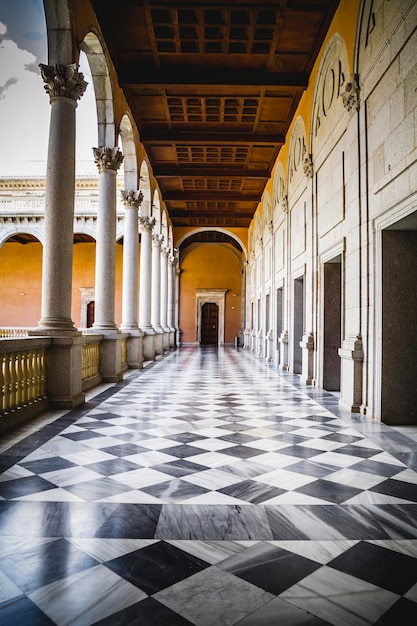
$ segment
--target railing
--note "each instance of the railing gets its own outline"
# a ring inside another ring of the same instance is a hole
[[[11,338],[24,337],[28,336],[29,332],[29,328],[17,327],[8,327],[2,326],[4,327],[0,327],[0,338]]]
[[[82,350],[82,377],[83,389],[88,388],[101,381],[97,380],[100,376],[100,341],[93,337],[89,338],[86,335]]]
[[[32,405],[43,404],[46,399],[46,382],[45,349],[50,340],[16,340],[10,339],[8,344],[2,351],[0,355],[0,417],[16,415]]]

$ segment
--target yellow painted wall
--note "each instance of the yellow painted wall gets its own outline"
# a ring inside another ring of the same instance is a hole
[[[181,264],[180,285],[180,318],[181,342],[193,344],[196,340],[196,289],[227,289],[225,308],[225,343],[232,343],[241,330],[241,268],[239,260],[230,248],[217,244],[203,244],[187,254]]]
[[[5,243],[0,249],[0,326],[13,326],[36,327],[41,317],[42,246],[40,243],[30,243],[23,245],[16,243]],[[95,243],[79,243],[73,246],[73,260],[72,319],[76,327],[80,327],[81,315],[81,294],[80,287],[87,288],[94,287],[95,277]],[[123,246],[116,245],[116,290],[115,321],[117,326],[121,324],[122,312],[122,268]]]

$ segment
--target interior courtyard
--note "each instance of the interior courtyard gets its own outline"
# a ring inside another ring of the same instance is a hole
[[[287,0],[182,2],[166,0],[43,0],[42,15],[48,52],[38,68],[38,86],[50,108],[47,156],[33,168],[0,173],[0,622],[5,624],[213,626],[412,624],[417,618],[417,8],[416,0]],[[76,159],[77,110],[87,92],[93,94],[96,141],[89,162]],[[89,81],[79,67],[88,65]]]

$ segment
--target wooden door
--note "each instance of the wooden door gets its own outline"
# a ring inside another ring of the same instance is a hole
[[[217,304],[208,302],[202,306],[201,331],[201,345],[218,345],[218,330],[219,312],[219,308]]]

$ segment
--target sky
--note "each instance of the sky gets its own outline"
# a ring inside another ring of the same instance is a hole
[[[45,17],[42,0],[0,0],[0,176],[7,174],[11,175],[28,174],[38,172],[40,168],[40,162],[46,163],[49,131],[50,109],[49,97],[45,90],[39,67],[40,63],[47,64],[47,46]],[[93,161],[92,147],[97,145],[97,128],[93,87],[86,58],[83,53],[80,58],[80,70],[89,84],[83,96],[78,102],[76,113],[77,136],[76,141],[76,159],[83,161]]]

